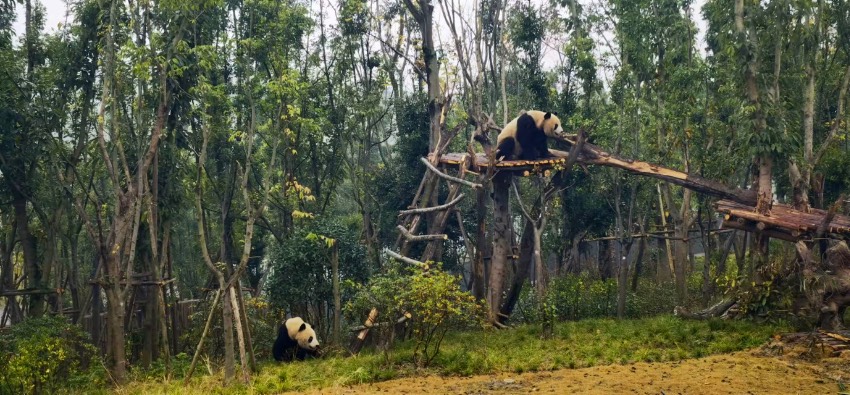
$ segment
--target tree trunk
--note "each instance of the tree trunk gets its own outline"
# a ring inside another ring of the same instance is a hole
[[[97,281],[98,271],[100,270],[102,258],[99,254],[95,254],[91,275],[91,313],[90,330],[93,344],[102,352],[109,349],[103,347],[102,334],[101,332],[102,326],[101,316],[102,312],[102,288],[99,281]]]
[[[635,268],[632,281],[631,288],[631,292],[637,292],[639,280],[642,270],[643,264],[642,262],[648,240],[644,237],[639,240],[639,243],[637,255],[635,259]]]
[[[486,295],[486,289],[485,260],[491,250],[490,245],[487,241],[486,223],[488,195],[487,188],[480,188],[476,190],[476,213],[477,227],[475,256],[472,273],[473,278],[472,289],[472,293],[476,300],[480,301],[485,299]]]
[[[111,361],[110,365],[113,378],[117,383],[122,384],[126,381],[127,373],[127,367],[125,345],[125,329],[124,325],[125,307],[122,293],[120,289],[120,281],[116,263],[110,263],[107,261],[107,270],[109,273],[109,281],[105,287],[107,303],[107,335],[108,355]],[[108,259],[113,259],[111,255]]]
[[[531,221],[525,220],[520,243],[519,256],[512,282],[507,292],[500,310],[498,318],[502,324],[506,324],[508,319],[512,314],[520,295],[525,282],[528,279],[531,266],[533,262],[532,257],[534,252],[533,225]]]
[[[17,236],[20,242],[23,254],[25,273],[27,280],[27,289],[42,290],[42,275],[41,268],[37,261],[35,239],[29,229],[26,197],[22,195],[13,188],[13,205],[17,227]],[[44,312],[44,294],[38,293],[28,295],[28,317],[41,317]]]
[[[225,288],[227,283],[223,276],[220,272],[218,277],[219,287],[224,295],[222,298],[222,311],[224,338],[225,355],[224,364],[225,383],[229,383],[235,376],[235,356],[233,332],[232,301],[229,295],[229,290]]]
[[[748,101],[754,108],[752,115],[753,119],[754,133],[758,135],[765,133],[767,125],[764,112],[760,103],[757,76],[758,65],[756,44],[749,38],[745,26],[745,5],[743,0],[735,0],[734,10],[735,14],[735,25],[736,31],[741,38],[742,55],[746,64],[744,71],[745,92]],[[765,215],[770,209],[772,202],[772,172],[773,162],[769,154],[765,153],[755,159],[758,167],[756,211]],[[762,234],[755,237],[752,250],[755,267],[760,267],[766,263],[767,257],[768,237]]]
[[[439,71],[440,65],[434,42],[433,25],[433,16],[434,6],[430,4],[430,0],[419,0],[417,5],[413,4],[412,0],[405,0],[405,4],[419,25],[422,42],[422,49],[428,86],[428,110],[430,122],[429,147],[429,152],[434,152],[441,137],[442,97],[440,85]]]
[[[341,340],[342,336],[341,331],[341,302],[339,276],[339,250],[338,246],[335,242],[332,251],[331,261],[332,269],[332,281],[334,310],[333,327],[333,332],[334,344],[338,345],[341,344]]]
[[[4,238],[6,240],[0,240],[0,257],[0,275],[2,275],[2,284],[0,284],[0,291],[11,291],[15,289],[13,262],[12,257],[15,243],[17,226],[14,218]],[[23,317],[15,296],[7,296],[4,314],[9,316],[12,325],[18,323]],[[0,327],[6,326],[5,317],[0,317]]]
[[[496,174],[493,180],[494,226],[493,254],[491,259],[488,302],[491,322],[497,322],[497,315],[501,303],[503,290],[507,272],[508,259],[512,252],[512,238],[509,196],[512,174],[511,172],[502,172]]]
[[[617,309],[617,319],[625,319],[629,272],[629,268],[630,264],[628,260],[628,256],[632,246],[634,239],[630,239],[624,247],[621,241],[617,240],[617,248],[618,254],[617,258],[618,268],[618,286]]]
[[[663,270],[659,269],[658,273],[659,275],[659,279],[663,281],[669,281],[673,279],[674,266],[674,261],[671,242],[670,240],[665,238],[663,241],[664,245],[664,249],[666,253],[666,266]],[[660,183],[657,186],[660,216],[662,227],[661,228],[668,231],[665,205]],[[665,264],[659,260],[659,265]],[[671,207],[666,207],[667,210],[671,210]]]
[[[235,287],[229,287],[229,296],[231,300],[231,305],[235,319],[239,350],[241,367],[244,384],[250,384],[250,371],[248,365],[248,359],[246,353],[246,347],[242,321],[242,315],[240,311],[239,304],[236,295]]]

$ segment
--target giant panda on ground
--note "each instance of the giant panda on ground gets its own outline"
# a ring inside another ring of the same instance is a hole
[[[555,113],[533,110],[528,110],[507,124],[498,135],[496,156],[496,160],[534,160],[552,156],[548,149],[546,142],[546,137],[554,137],[563,132],[561,122]]]
[[[319,344],[316,334],[312,326],[299,317],[294,317],[286,320],[279,328],[278,336],[273,346],[273,356],[276,361],[292,361],[293,357],[299,360],[304,360],[308,355],[312,357],[318,356]]]

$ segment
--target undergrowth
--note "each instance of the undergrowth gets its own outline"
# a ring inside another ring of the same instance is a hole
[[[745,321],[686,321],[669,316],[631,320],[594,319],[556,324],[553,339],[541,340],[539,325],[529,325],[503,330],[456,332],[447,334],[442,349],[428,369],[417,369],[412,363],[414,345],[410,342],[401,342],[387,358],[382,354],[366,351],[355,357],[330,357],[287,364],[262,363],[260,372],[253,376],[251,385],[235,384],[223,387],[220,374],[196,374],[189,385],[184,386],[179,378],[171,381],[156,380],[136,381],[115,391],[124,394],[183,394],[187,393],[210,394],[251,393],[263,394],[342,386],[381,381],[412,375],[433,374],[462,376],[503,372],[524,372],[587,367],[598,365],[673,361],[741,350],[754,347],[764,342],[773,334],[788,329],[783,325],[761,324]]]

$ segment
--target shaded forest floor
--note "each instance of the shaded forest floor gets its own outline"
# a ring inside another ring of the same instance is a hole
[[[140,379],[115,391],[122,394],[244,393],[271,394],[289,391],[323,393],[524,393],[535,392],[562,393],[581,392],[618,393],[776,393],[839,393],[838,383],[850,378],[847,360],[838,368],[827,366],[820,360],[789,355],[790,346],[776,346],[775,334],[791,331],[789,327],[740,321],[685,321],[669,316],[619,321],[607,319],[595,319],[557,324],[552,340],[541,340],[539,326],[523,326],[506,330],[469,331],[449,334],[445,340],[441,352],[428,369],[417,369],[411,365],[412,345],[405,341],[387,355],[367,351],[356,357],[331,357],[290,364],[264,363],[260,372],[254,376],[250,386],[236,384],[222,388],[220,374],[196,375],[187,387],[180,380]]]

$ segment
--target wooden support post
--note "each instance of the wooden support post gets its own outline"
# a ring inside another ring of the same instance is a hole
[[[490,316],[490,321],[494,323],[498,322],[497,314],[500,308],[507,270],[508,257],[511,253],[511,229],[510,206],[509,201],[512,172],[504,171],[496,174],[493,180],[494,224],[493,254],[491,260],[491,264],[488,299]]]

